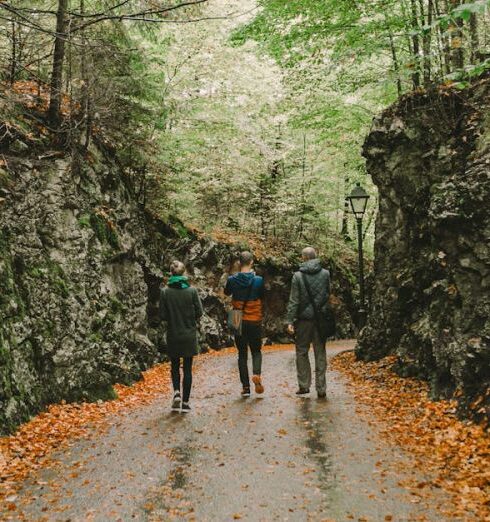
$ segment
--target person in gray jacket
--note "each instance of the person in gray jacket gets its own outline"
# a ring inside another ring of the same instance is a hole
[[[199,353],[197,330],[198,321],[203,314],[203,308],[197,290],[191,286],[185,274],[185,265],[179,261],[172,261],[170,268],[171,275],[166,288],[161,290],[160,301],[160,318],[168,323],[167,338],[167,354],[171,362],[171,371],[174,394],[171,410],[186,413],[190,411],[189,401],[192,384],[192,371],[193,357]],[[180,373],[181,359],[183,363],[182,397],[181,394],[181,377]]]
[[[312,379],[309,357],[309,347],[313,344],[315,360],[315,382],[318,398],[326,398],[326,341],[321,336],[316,325],[314,309],[312,305],[303,278],[307,278],[313,299],[319,312],[323,313],[327,307],[330,291],[330,275],[328,270],[323,269],[314,248],[308,247],[302,251],[303,262],[300,266],[299,271],[293,275],[290,295],[287,312],[288,331],[291,335],[296,334],[296,363],[299,388],[296,394],[302,396],[309,394]]]

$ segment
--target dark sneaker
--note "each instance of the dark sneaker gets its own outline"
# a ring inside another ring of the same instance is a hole
[[[251,393],[250,391],[250,387],[244,387],[241,393],[241,396],[245,398],[248,397],[250,397]]]
[[[319,399],[324,400],[328,397],[327,396],[326,392],[318,392],[317,396],[318,398]]]
[[[189,403],[182,403],[181,413],[189,413],[191,411],[191,407],[190,407]]]
[[[305,388],[299,388],[296,393],[297,396],[305,396],[309,394],[310,392],[310,390]]]
[[[181,395],[178,391],[174,393],[174,395],[171,407],[171,411],[180,411],[181,409],[182,400],[181,399]]]
[[[252,382],[254,383],[255,387],[255,392],[258,394],[263,394],[264,392],[264,387],[261,381],[261,376],[259,375],[254,375],[252,378]]]

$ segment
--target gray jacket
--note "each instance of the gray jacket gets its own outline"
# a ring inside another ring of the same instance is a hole
[[[330,275],[328,270],[322,268],[321,263],[319,259],[313,259],[301,264],[298,272],[293,275],[287,313],[288,324],[292,324],[299,319],[314,319],[314,313],[313,308],[309,300],[307,291],[302,279],[304,273],[307,278],[316,304],[319,310],[325,311],[327,306],[330,293]]]

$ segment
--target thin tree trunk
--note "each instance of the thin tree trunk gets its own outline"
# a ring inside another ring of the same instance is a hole
[[[37,69],[37,103],[41,106],[42,106],[41,85],[41,58],[40,53],[38,50]]]
[[[66,31],[66,13],[68,5],[68,0],[58,0],[58,4],[54,53],[50,89],[50,102],[48,112],[48,117],[50,121],[55,127],[59,126],[61,119],[62,81],[63,83],[63,68],[65,53]]]
[[[392,57],[394,70],[396,74],[396,85],[397,89],[398,97],[400,97],[402,93],[402,88],[400,74],[399,69],[399,65],[393,38],[393,35],[391,29],[389,31],[389,36],[390,46]],[[342,230],[344,230],[344,225],[342,225]]]
[[[303,146],[302,169],[302,180],[300,192],[301,199],[300,212],[300,218],[298,230],[298,237],[300,240],[303,236],[304,230],[304,217],[306,206],[306,144],[306,133],[303,136]]]
[[[12,40],[11,57],[10,80],[11,85],[13,85],[15,81],[17,64],[17,38],[16,23],[13,19],[11,23],[12,25]]]
[[[478,22],[476,14],[472,13],[469,23],[470,27],[470,40],[471,44],[470,57],[471,63],[474,64],[478,61],[479,39],[478,34]]]
[[[349,203],[347,199],[345,197],[343,212],[342,216],[342,220],[341,235],[346,242],[350,241],[351,240],[349,236],[348,225],[348,219]]]
[[[462,30],[463,24],[463,20],[457,20],[455,24],[451,29],[450,36],[451,58],[451,62],[454,70],[461,70],[464,66],[463,36],[463,32]],[[448,10],[456,8],[457,6],[461,4],[461,0],[449,0]]]
[[[74,103],[73,80],[73,61],[71,37],[71,27],[69,26],[67,31],[68,37],[67,67],[66,82],[66,91],[69,95],[68,101],[69,105],[68,120],[69,123],[68,128],[68,142],[71,147],[74,148],[76,143],[80,140],[74,140],[74,130],[76,127],[76,121],[74,121],[75,108]]]
[[[420,88],[420,44],[418,32],[419,28],[416,0],[411,0],[411,13],[413,34],[412,39],[412,46],[414,61],[414,71],[412,75],[412,80],[414,89]]]
[[[451,70],[451,56],[449,38],[447,33],[446,33],[441,25],[439,25],[439,36],[441,44],[442,51],[442,55],[441,59],[444,65],[444,67],[442,71],[442,75],[446,74],[450,74]],[[436,17],[440,17],[442,13],[439,3],[439,0],[435,0],[434,5]],[[447,8],[447,1],[446,6]]]
[[[431,69],[432,67],[431,51],[432,39],[432,31],[430,27],[432,23],[433,13],[433,4],[432,0],[428,0],[427,9],[427,16],[425,16],[424,9],[423,0],[419,0],[422,24],[424,29],[423,34],[423,75],[424,87],[428,87],[430,85],[432,73]]]
[[[348,198],[347,200],[350,180],[348,168],[348,164],[346,161],[344,164],[345,172],[343,178],[343,197],[344,195],[343,203],[343,207],[341,225],[340,236],[347,242],[351,240],[349,233],[349,208],[350,206]],[[337,185],[337,202],[339,195],[339,188],[340,182]],[[391,30],[390,35],[391,37]]]
[[[81,103],[83,123],[83,127],[85,131],[84,143],[83,145],[86,150],[90,144],[91,126],[90,108],[91,108],[89,93],[89,85],[87,61],[87,42],[85,29],[83,29],[81,33],[82,48],[81,53],[81,75],[82,79],[81,96]],[[80,12],[83,16],[85,13],[85,0],[80,0]]]

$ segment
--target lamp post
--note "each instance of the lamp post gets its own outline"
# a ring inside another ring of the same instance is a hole
[[[359,328],[365,327],[366,319],[365,297],[364,278],[363,251],[362,220],[366,209],[369,196],[366,192],[360,185],[358,182],[351,193],[347,198],[350,203],[352,211],[356,219],[357,224],[358,242],[359,266],[360,303],[359,314]]]

